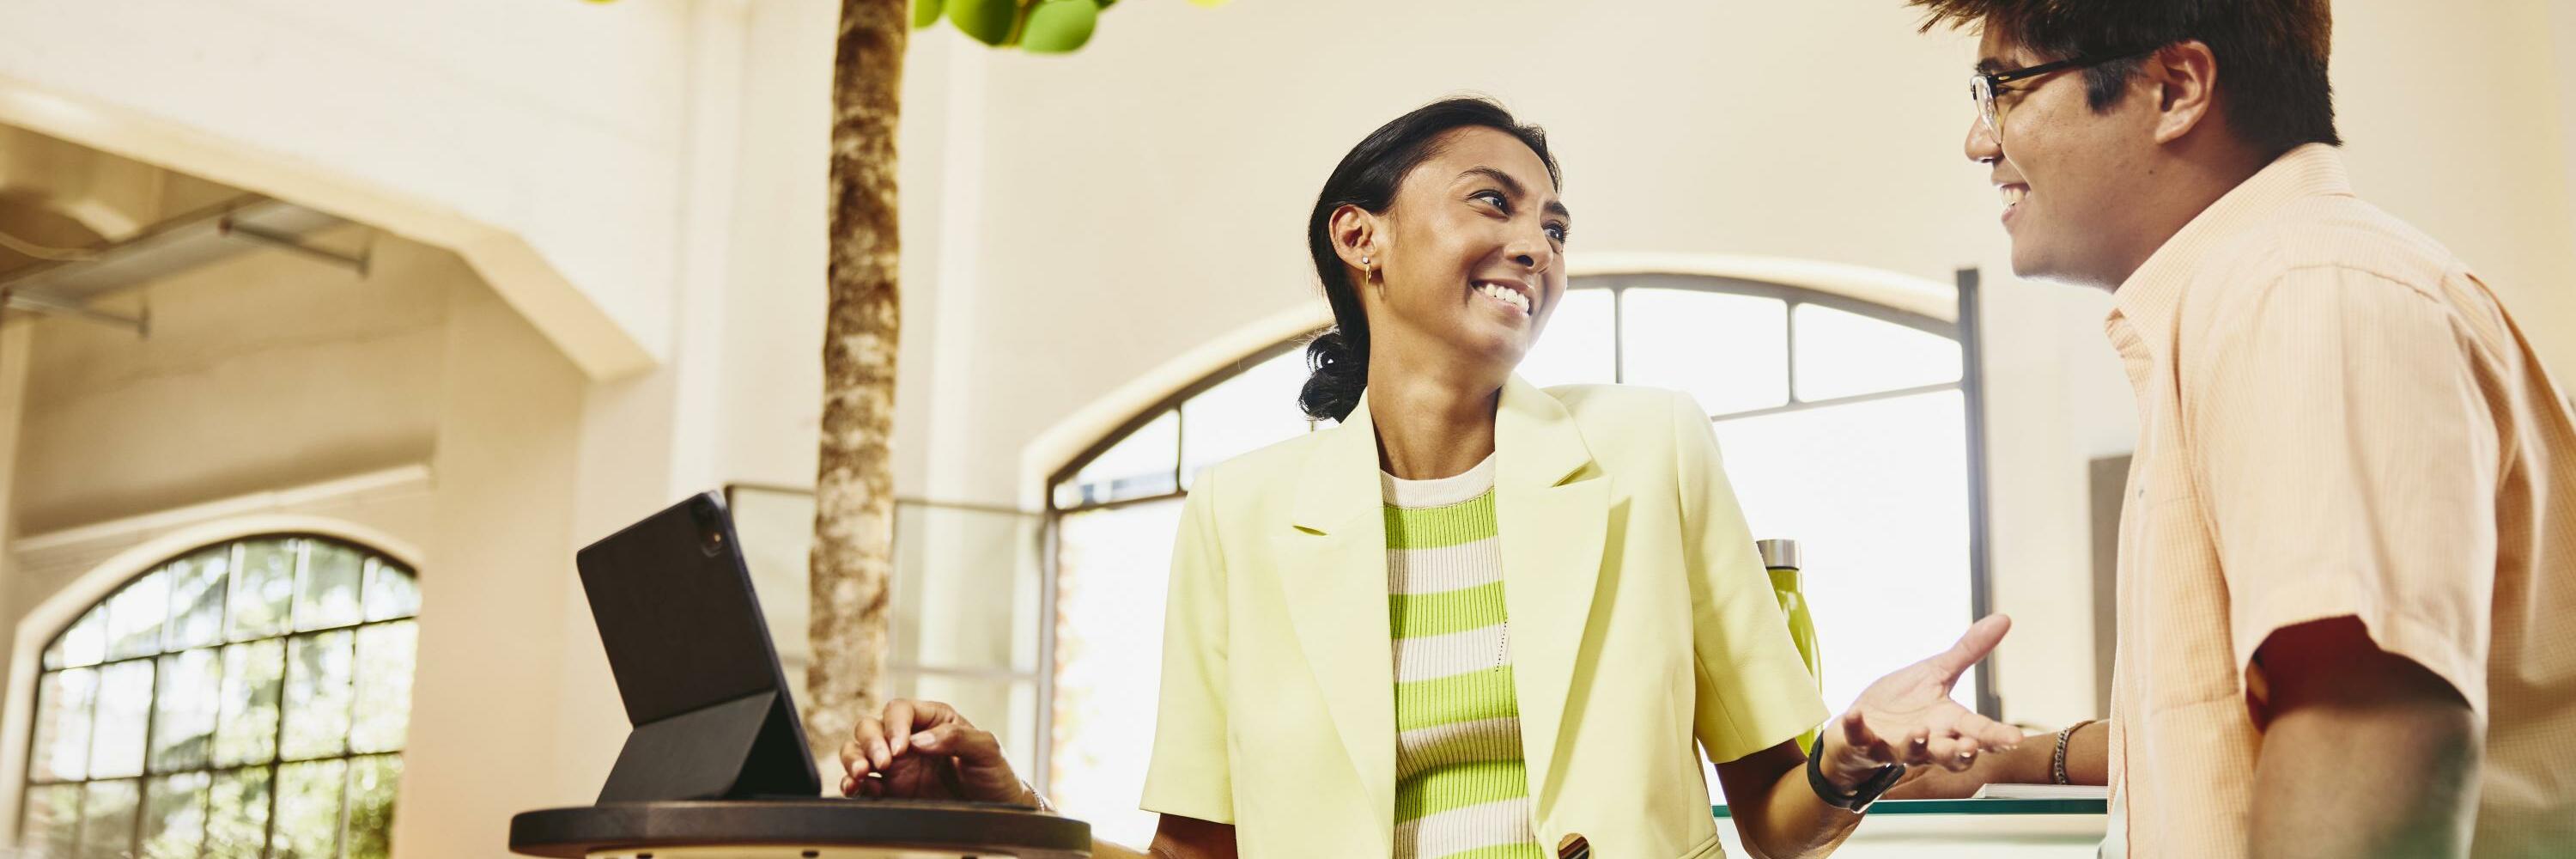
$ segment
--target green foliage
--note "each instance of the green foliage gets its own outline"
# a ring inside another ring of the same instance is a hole
[[[971,39],[996,47],[1015,47],[1032,53],[1059,54],[1077,51],[1087,43],[1096,28],[1099,14],[1116,4],[1119,0],[913,0],[913,26],[927,29],[944,16]],[[1190,0],[1195,6],[1210,7],[1222,5],[1228,0]]]
[[[1077,50],[1087,42],[1094,30],[1100,7],[1092,0],[1043,0],[1029,10],[1022,33],[1021,48],[1032,53],[1067,53]]]

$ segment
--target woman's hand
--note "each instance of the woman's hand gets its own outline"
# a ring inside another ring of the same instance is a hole
[[[840,751],[846,774],[841,786],[843,795],[882,798],[964,800],[1040,806],[1037,795],[1016,775],[992,733],[978,729],[946,703],[897,699],[888,703],[880,717],[861,719]]]
[[[1968,769],[1982,752],[2010,749],[2022,741],[2023,733],[1966,709],[1950,698],[1951,690],[1963,672],[1988,655],[2009,629],[2009,618],[1998,613],[1979,620],[1950,649],[1887,675],[1868,686],[1845,712],[1826,728],[1820,768],[1835,785],[1854,789],[1887,764],[1936,765],[1954,772]]]

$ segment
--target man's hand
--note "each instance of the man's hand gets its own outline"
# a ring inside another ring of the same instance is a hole
[[[977,728],[946,703],[897,699],[888,703],[880,717],[862,718],[840,753],[846,772],[841,788],[844,795],[882,798],[967,800],[1038,806],[1037,796],[1017,775],[992,734]]]

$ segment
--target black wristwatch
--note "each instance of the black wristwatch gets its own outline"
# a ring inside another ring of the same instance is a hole
[[[1843,793],[1821,773],[1821,752],[1824,738],[1820,733],[1808,752],[1806,771],[1811,788],[1817,796],[1829,805],[1858,813],[1863,812],[1901,779],[1906,770],[1904,764],[1888,764],[1850,793]]]

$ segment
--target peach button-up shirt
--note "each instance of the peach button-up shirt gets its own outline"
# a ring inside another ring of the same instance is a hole
[[[2118,629],[2110,746],[2116,829],[2106,849],[2138,859],[2222,859],[2246,854],[2255,763],[2264,741],[2264,683],[2254,654],[2273,631],[2318,619],[2357,617],[2380,648],[2422,664],[2457,690],[2487,727],[2473,857],[2576,856],[2576,418],[2509,315],[2467,266],[2429,237],[2354,196],[2337,150],[2312,144],[2288,152],[2198,215],[2118,289],[2107,329],[2133,383],[2141,426],[2122,516],[2118,558]]]

